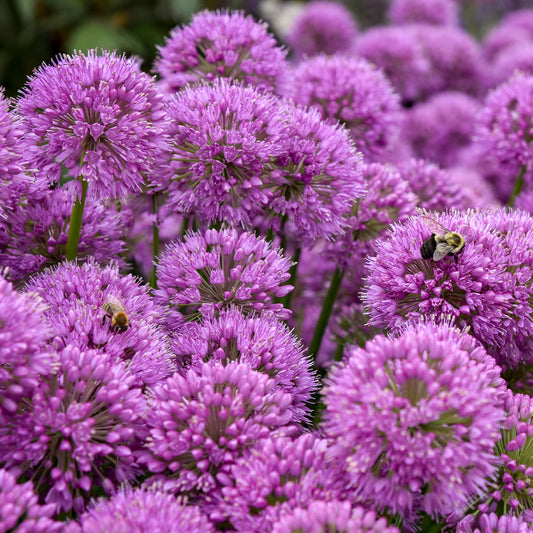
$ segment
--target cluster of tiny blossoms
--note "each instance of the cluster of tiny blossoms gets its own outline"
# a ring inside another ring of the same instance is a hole
[[[36,68],[14,99],[0,87],[0,530],[12,532],[123,533],[131,531],[279,533],[524,532],[533,531],[533,109],[533,10],[526,9],[492,21],[485,3],[448,0],[391,0],[381,25],[369,27],[344,5],[322,0],[291,6],[263,0],[258,9],[273,16],[268,22],[237,10],[201,11],[171,31],[150,66],[114,51],[96,50],[61,55]],[[490,30],[482,39],[462,28],[479,28],[479,20]]]

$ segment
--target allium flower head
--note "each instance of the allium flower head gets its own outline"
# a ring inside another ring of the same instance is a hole
[[[375,511],[371,511],[359,506],[353,507],[349,501],[340,501],[336,500],[328,501],[317,500],[309,502],[308,507],[304,508],[299,507],[284,515],[274,525],[272,533],[324,533],[328,531],[334,531],[338,533],[399,533],[398,528],[388,525],[387,520],[376,515]]]
[[[162,125],[164,120],[162,95],[158,93],[153,79],[141,71],[138,61],[104,51],[100,53],[92,49],[86,54],[62,55],[51,65],[42,65],[29,80],[18,101],[18,109],[22,117],[21,125],[27,141],[26,154],[29,164],[52,183],[59,182],[63,165],[73,178],[81,177],[89,183],[88,192],[96,197],[122,197],[142,187],[145,176],[153,170],[157,152],[163,149]]]
[[[470,498],[481,493],[486,487],[486,477],[495,471],[493,447],[498,439],[500,422],[503,418],[503,393],[505,385],[493,360],[470,336],[446,325],[419,324],[406,328],[399,338],[376,337],[363,348],[351,347],[345,355],[345,364],[334,371],[325,391],[326,412],[323,429],[325,434],[331,441],[331,454],[343,462],[350,484],[356,495],[372,503],[379,509],[404,516],[420,509],[431,515],[446,514],[467,503]]]
[[[48,307],[44,314],[45,320],[53,335],[53,346],[58,349],[70,346],[78,346],[81,350],[97,348],[112,361],[124,361],[136,376],[139,384],[152,385],[161,381],[172,373],[174,368],[170,359],[166,337],[157,325],[163,310],[150,297],[145,286],[141,285],[132,275],[121,277],[116,265],[101,267],[92,260],[80,265],[73,263],[64,263],[53,269],[49,269],[32,279],[26,288],[39,294]],[[128,322],[118,328],[114,323],[114,315],[123,311]],[[106,309],[109,303],[113,306],[111,310]]]
[[[161,84],[164,91],[171,94],[177,92],[187,84],[204,79],[210,81],[220,78],[226,78],[240,81],[264,91],[272,91],[276,88],[277,78],[285,72],[285,50],[277,45],[273,36],[268,32],[266,23],[259,22],[243,12],[226,10],[212,11],[205,10],[194,15],[189,25],[174,28],[164,46],[158,48],[160,57],[156,60],[155,69],[162,78]]]
[[[197,506],[179,502],[174,495],[162,491],[135,489],[137,490],[126,489],[118,492],[109,499],[99,499],[84,513],[79,518],[79,523],[71,522],[65,527],[65,533],[143,533],[149,531],[171,533],[214,533],[213,526]]]
[[[425,55],[423,46],[419,41],[416,30],[411,26],[396,27],[392,26],[377,26],[367,30],[357,38],[353,51],[358,55],[373,63],[384,72],[394,88],[400,95],[402,102],[409,104],[419,100],[424,94],[423,80],[428,76],[431,66],[429,59]]]
[[[250,222],[251,217],[262,210],[272,197],[265,188],[273,158],[281,153],[285,136],[287,113],[277,97],[260,93],[253,87],[217,80],[212,85],[204,84],[196,85],[186,89],[170,99],[168,106],[168,113],[171,119],[167,132],[172,146],[170,174],[160,181],[159,188],[168,189],[169,205],[178,212],[188,214],[192,211],[202,221]]]
[[[18,403],[32,392],[39,380],[39,376],[50,375],[53,370],[55,358],[46,345],[51,333],[43,319],[45,308],[44,302],[35,294],[18,294],[10,283],[0,276],[0,411],[13,412],[17,409]]]
[[[471,332],[502,367],[514,367],[520,363],[531,361],[531,342],[532,328],[530,294],[531,279],[533,275],[531,241],[533,217],[518,210],[496,209],[484,212],[451,212],[430,217],[420,216],[410,219],[406,224],[393,226],[388,238],[376,244],[376,256],[369,259],[368,266],[369,272],[363,296],[370,318],[370,325],[396,330],[407,320],[432,316],[440,319],[451,316],[458,327],[469,327]],[[460,254],[455,256],[449,255],[438,261],[421,258],[420,246],[434,233],[442,234],[446,228],[463,236],[465,244]]]
[[[459,186],[463,200],[463,205],[467,208],[493,208],[501,206],[492,187],[488,180],[475,168],[462,164],[445,169],[446,174],[450,180]],[[517,198],[515,201],[515,206],[527,211],[526,207],[519,207]]]
[[[506,515],[500,516],[495,513],[482,513],[473,520],[468,520],[471,516],[470,514],[466,520],[459,523],[455,529],[456,533],[531,533],[533,529],[531,522],[520,516],[520,517]]]
[[[291,395],[275,389],[276,382],[263,373],[254,370],[244,363],[230,363],[226,365],[205,363],[199,371],[189,371],[184,377],[176,373],[163,384],[154,388],[146,424],[149,432],[145,450],[139,454],[139,462],[145,464],[149,471],[160,475],[153,479],[162,480],[175,490],[186,491],[210,492],[227,477],[227,472],[231,464],[259,439],[267,437],[274,429],[282,427],[289,423],[292,417],[290,410]]]
[[[55,513],[55,504],[40,505],[31,482],[18,484],[15,476],[6,470],[0,468],[0,530],[5,532],[36,533],[53,533],[62,531],[63,524],[52,520]]]
[[[339,121],[347,127],[359,150],[366,156],[375,156],[386,150],[395,140],[399,133],[400,123],[400,113],[399,98],[382,71],[364,59],[349,55],[343,56],[339,55],[333,56],[318,55],[316,57],[301,61],[294,69],[291,76],[292,81],[287,91],[296,103],[317,108],[325,119],[335,122]]]
[[[286,38],[289,47],[300,57],[308,57],[323,53],[329,55],[345,52],[350,49],[358,33],[358,25],[349,9],[337,2],[320,0],[314,0],[307,4],[295,21]]]
[[[533,62],[532,58],[533,52],[533,38],[527,42],[521,42],[507,47],[501,52],[500,52],[491,66],[492,85],[497,86],[509,80],[516,71],[531,75],[533,74]]]
[[[499,24],[500,26],[504,26],[508,28],[512,28],[518,30],[522,29],[527,31],[532,38],[533,36],[533,9],[529,8],[524,8],[526,9],[521,9],[512,11],[506,14],[502,19]]]
[[[479,107],[478,101],[469,95],[456,91],[446,91],[433,96],[423,103],[419,103],[407,111],[403,129],[403,133],[411,144],[415,157],[429,160],[444,167],[450,167],[458,161],[458,152],[470,143],[474,128],[475,117]]]
[[[522,43],[527,44],[533,37],[533,32],[530,33],[527,29],[510,26],[503,24],[497,24],[494,28],[489,31],[485,36],[482,43],[484,57],[491,63],[497,58],[500,53],[504,51],[507,47]]]
[[[269,242],[250,233],[229,228],[220,230],[210,229],[204,232],[188,233],[183,242],[176,242],[168,246],[159,260],[157,272],[159,289],[155,291],[155,298],[158,303],[169,306],[178,313],[177,320],[182,316],[185,320],[198,319],[201,315],[214,316],[233,305],[240,307],[245,314],[269,311],[281,319],[287,318],[291,313],[279,303],[273,303],[274,297],[283,297],[294,288],[290,285],[281,285],[290,278],[289,271],[292,262],[283,255],[281,249],[274,249]]]
[[[226,364],[233,361],[246,364],[255,370],[266,374],[276,382],[276,388],[290,394],[292,398],[290,409],[293,414],[293,422],[301,422],[307,418],[310,409],[305,405],[310,400],[316,384],[310,361],[304,351],[303,344],[292,334],[284,323],[270,316],[244,316],[240,310],[231,309],[216,318],[206,318],[201,322],[190,323],[180,330],[173,341],[173,351],[185,367],[203,368],[203,362],[211,361]]]
[[[276,158],[275,167],[271,174],[269,188],[274,193],[266,209],[266,219],[278,232],[283,221],[292,222],[301,239],[312,242],[319,237],[330,240],[344,231],[344,215],[354,200],[363,196],[365,185],[361,174],[362,162],[361,154],[357,151],[348,131],[342,125],[325,122],[317,109],[305,109],[301,107],[291,107],[291,117],[282,154]]]
[[[446,25],[457,26],[459,22],[458,11],[458,6],[455,0],[394,0],[390,3],[388,14],[390,19],[393,24],[427,23],[437,25]]]
[[[146,409],[146,403],[141,388],[135,386],[135,375],[128,371],[123,363],[112,363],[105,354],[96,349],[81,350],[70,344],[59,353],[60,367],[56,375],[41,381],[31,396],[16,414],[3,421],[0,433],[0,462],[9,468],[17,467],[25,479],[33,478],[40,500],[55,504],[60,511],[81,511],[91,498],[101,493],[102,489],[109,494],[121,483],[134,478],[138,474],[133,453],[144,433],[143,417]]]

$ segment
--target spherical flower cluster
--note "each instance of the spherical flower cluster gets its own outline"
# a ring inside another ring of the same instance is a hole
[[[24,398],[29,396],[39,381],[39,376],[46,376],[52,373],[55,361],[55,355],[51,353],[46,345],[51,333],[44,323],[43,316],[45,309],[44,303],[36,294],[18,294],[10,283],[0,276],[0,412],[12,413],[16,411],[19,403]]]
[[[180,322],[182,317],[186,320],[196,319],[202,316],[214,316],[233,305],[240,307],[244,314],[268,311],[282,319],[287,318],[291,313],[280,303],[274,303],[274,297],[283,297],[294,288],[290,285],[281,285],[290,278],[289,271],[292,262],[283,255],[280,249],[275,249],[264,239],[247,232],[240,232],[235,229],[210,230],[187,234],[183,242],[176,242],[168,246],[159,261],[157,271],[159,289],[155,291],[155,300],[163,305],[170,306],[174,312],[170,314],[175,317],[169,325]]]
[[[338,533],[400,533],[397,527],[389,526],[385,518],[379,518],[374,511],[368,510],[360,506],[354,507],[347,501],[340,501],[336,500],[328,501],[315,500],[310,502],[306,508],[296,508],[291,512],[282,516],[274,525],[272,533],[323,533],[327,531],[334,531]]]
[[[500,52],[491,66],[491,71],[492,85],[497,86],[507,81],[517,71],[531,75],[533,74],[533,62],[532,58],[533,50],[533,38],[527,42],[520,42],[514,45],[510,45]]]
[[[289,408],[293,415],[293,422],[302,422],[309,416],[309,410],[307,405],[316,386],[315,378],[311,369],[311,364],[299,339],[293,335],[284,323],[269,316],[245,316],[238,309],[231,309],[216,318],[206,318],[200,323],[196,322],[190,323],[181,329],[173,341],[173,351],[180,362],[187,367],[202,368],[204,362],[211,361],[226,364],[233,362],[245,363],[253,369],[266,374],[276,382],[276,388],[290,394],[293,399]]]
[[[62,523],[53,521],[55,506],[52,502],[44,506],[39,504],[31,482],[18,484],[15,476],[6,470],[0,468],[0,531],[8,532],[13,531],[24,533],[53,533],[62,531]]]
[[[0,433],[0,462],[8,468],[17,467],[25,479],[32,478],[41,500],[56,504],[58,511],[74,510],[79,513],[91,498],[104,491],[111,493],[121,483],[134,478],[138,472],[133,453],[144,431],[143,419],[146,403],[141,388],[135,386],[135,376],[121,363],[114,363],[97,349],[82,350],[70,345],[59,353],[60,367],[56,375],[41,381],[24,406],[17,413],[2,421]]]
[[[358,33],[357,23],[349,9],[339,3],[321,0],[314,0],[307,4],[293,24],[285,39],[294,53],[300,58],[313,56],[322,53],[329,55],[343,52],[350,49]]]
[[[22,117],[21,125],[25,135],[27,163],[52,184],[60,181],[63,166],[73,178],[79,177],[88,182],[88,193],[98,197],[113,198],[122,197],[142,187],[146,174],[153,172],[157,154],[165,147],[162,129],[164,119],[162,95],[158,93],[153,79],[141,71],[138,61],[104,51],[100,53],[92,49],[86,54],[61,55],[54,64],[41,66],[29,80],[18,101],[18,109]]]
[[[467,166],[463,163],[456,166],[447,168],[445,172],[449,179],[459,187],[461,191],[461,196],[463,199],[463,205],[467,208],[493,208],[501,206],[491,185],[477,169]],[[519,207],[516,200],[514,206]],[[521,209],[526,210],[523,206]]]
[[[489,63],[493,62],[498,56],[502,52],[508,47],[522,43],[527,44],[533,37],[533,32],[531,33],[526,29],[513,27],[513,26],[500,23],[490,30],[485,36],[482,43],[484,56]]]
[[[308,508],[312,501],[317,500],[327,501],[344,499],[345,493],[344,481],[340,472],[327,458],[327,441],[310,432],[293,439],[286,436],[274,436],[260,441],[244,456],[231,467],[231,475],[221,479],[224,485],[221,490],[222,495],[211,515],[212,520],[228,522],[237,531],[243,533],[253,531],[257,533],[268,533],[272,531],[274,523],[283,515],[298,507]]]
[[[292,416],[290,411],[291,395],[275,389],[276,383],[265,374],[255,371],[246,364],[233,362],[226,365],[205,363],[199,371],[189,371],[184,377],[176,373],[163,384],[155,387],[146,423],[149,433],[145,449],[139,456],[139,462],[156,475],[152,481],[161,479],[170,488],[181,491],[196,491],[208,493],[214,489],[237,458],[258,439],[267,437],[273,429],[282,427],[291,421]]]
[[[317,108],[325,119],[335,122],[339,121],[347,127],[359,150],[369,157],[375,157],[388,148],[395,140],[399,133],[400,123],[400,112],[399,99],[383,72],[364,59],[348,55],[344,56],[339,55],[333,56],[318,55],[316,57],[301,61],[294,69],[291,76],[292,83],[287,89],[288,94],[296,103]]]
[[[11,212],[6,224],[9,231],[9,238],[0,254],[0,262],[9,268],[9,279],[16,281],[24,280],[34,274],[59,263],[65,259],[67,242],[72,206],[76,197],[74,191],[63,188],[42,191],[38,198],[31,196],[19,205]],[[123,267],[125,262],[121,255],[125,250],[124,236],[130,223],[129,214],[123,210],[119,211],[113,202],[91,199],[87,199],[84,209],[78,249],[78,259],[80,263],[90,257],[100,264],[107,264],[113,261]]]
[[[453,0],[394,0],[390,3],[388,14],[390,19],[393,24],[425,23],[439,25],[448,25],[457,26],[459,22],[457,3]]]
[[[292,114],[286,134],[287,138],[281,155],[276,158],[275,168],[270,175],[269,189],[272,193],[272,199],[266,208],[266,219],[278,232],[285,221],[293,223],[301,241],[308,242],[313,241],[320,237],[330,240],[344,231],[344,221],[343,216],[349,209],[354,199],[362,197],[365,190],[364,180],[361,175],[362,159],[346,129],[340,125],[324,122],[318,109],[306,109],[299,107],[291,107]]]
[[[499,24],[500,26],[510,28],[517,30],[523,30],[528,31],[529,35],[533,37],[533,9],[524,8],[526,9],[514,10],[506,14],[502,19]]]
[[[274,38],[267,30],[267,24],[255,21],[251,16],[238,11],[221,10],[212,12],[206,10],[194,15],[189,25],[174,28],[164,46],[158,48],[160,56],[156,61],[155,68],[162,78],[161,85],[166,93],[173,94],[188,84],[205,79],[211,82],[217,78],[225,78],[242,81],[263,91],[273,91],[276,87],[277,79],[286,71],[285,50],[278,46]]]
[[[121,277],[116,264],[101,268],[93,260],[82,264],[64,263],[33,278],[26,289],[38,293],[48,306],[43,316],[53,335],[53,346],[58,349],[70,346],[77,346],[82,350],[95,348],[106,355],[111,362],[124,361],[137,378],[139,384],[152,385],[161,381],[172,373],[174,368],[170,358],[167,340],[157,325],[163,310],[150,297],[145,286],[141,285],[132,275]]]
[[[118,492],[109,499],[102,499],[95,502],[91,508],[81,515],[78,522],[71,522],[66,525],[64,533],[139,533],[149,531],[171,533],[214,533],[214,527],[196,505],[186,505],[178,501],[175,496],[162,491],[137,489],[137,490],[126,489]]]
[[[514,367],[521,363],[531,363],[531,345],[533,326],[531,317],[530,288],[533,271],[531,247],[533,220],[526,212],[500,210],[482,212],[450,212],[432,217],[420,216],[410,219],[406,224],[393,226],[388,239],[376,244],[376,256],[369,259],[367,284],[363,296],[370,318],[371,325],[395,330],[402,327],[405,320],[418,320],[425,316],[452,317],[457,327],[470,327],[470,333],[480,341],[501,366]],[[466,244],[458,255],[448,255],[438,261],[421,258],[420,246],[433,234],[444,234],[447,230],[463,235]]]
[[[429,210],[436,211],[443,211],[449,208],[463,209],[467,206],[466,202],[466,198],[460,186],[452,179],[448,176],[447,172],[434,163],[420,159],[411,159],[401,163],[396,167],[402,179],[407,181],[418,198],[418,207]]]
[[[429,160],[444,167],[448,167],[457,163],[459,151],[470,143],[474,128],[475,117],[479,107],[478,101],[472,97],[463,93],[455,91],[447,91],[435,95],[424,102],[418,104],[406,112],[403,133],[411,144],[415,157]]]
[[[483,513],[478,516],[476,520],[467,520],[472,518],[470,514],[464,521],[459,523],[455,529],[456,533],[492,533],[496,532],[501,533],[531,533],[533,529],[531,521],[527,520],[522,517],[511,516],[507,515],[499,516],[495,513]]]
[[[424,94],[423,80],[427,77],[431,65],[429,59],[425,56],[423,47],[414,28],[410,25],[401,27],[389,26],[381,26],[370,28],[358,37],[353,48],[355,53],[373,63],[384,72],[394,88],[399,94],[404,104],[411,104],[419,100]]]
[[[169,174],[158,181],[158,188],[168,190],[170,207],[181,213],[196,215],[200,220],[208,222],[217,220],[236,223],[248,223],[255,214],[261,213],[272,197],[265,189],[272,160],[281,153],[285,136],[287,113],[277,97],[260,93],[252,87],[217,80],[212,85],[202,84],[185,89],[169,101],[168,110],[170,121],[167,132],[171,143],[171,160]]]
[[[329,381],[325,395],[326,412],[323,432],[332,441],[330,452],[342,462],[355,494],[372,503],[379,509],[403,516],[420,509],[433,516],[444,515],[465,504],[486,488],[486,478],[495,471],[493,447],[498,439],[500,422],[503,418],[503,393],[505,385],[493,360],[470,336],[446,325],[420,324],[406,329],[398,339],[378,335],[363,348],[352,347],[347,351],[344,365],[336,369]]]

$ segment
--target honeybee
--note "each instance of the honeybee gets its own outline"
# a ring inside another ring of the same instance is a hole
[[[123,306],[115,299],[106,302],[102,305],[102,309],[105,311],[107,317],[109,317],[111,325],[111,328],[122,332],[126,331],[130,325],[129,319]]]
[[[445,228],[432,219],[432,225],[437,226],[439,229],[440,233],[433,232],[430,238],[423,242],[420,248],[420,252],[423,259],[433,259],[434,261],[438,261],[449,255],[453,255],[456,262],[457,260],[457,256],[463,251],[465,244],[465,240],[463,236],[456,232],[453,232]]]

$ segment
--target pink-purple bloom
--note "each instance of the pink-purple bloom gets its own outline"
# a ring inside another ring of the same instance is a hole
[[[215,11],[205,10],[194,15],[189,24],[172,30],[164,46],[159,47],[159,56],[155,64],[155,69],[161,77],[161,84],[164,91],[170,94],[175,93],[188,84],[202,80],[213,81],[218,78],[224,78],[241,81],[262,91],[275,91],[278,79],[286,70],[285,58],[286,52],[282,47],[278,46],[273,36],[268,32],[267,25],[240,11],[221,10]]]
[[[364,348],[352,347],[345,353],[345,363],[332,372],[325,394],[326,413],[323,427],[325,434],[331,441],[331,454],[341,461],[354,494],[373,504],[377,509],[404,517],[420,510],[434,516],[445,515],[466,504],[470,498],[483,493],[487,486],[486,477],[494,473],[496,460],[492,450],[499,436],[499,425],[503,417],[503,393],[505,386],[495,362],[472,337],[449,326],[428,323],[408,326],[397,339],[376,335]]]
[[[29,80],[18,100],[18,110],[22,118],[21,125],[25,138],[25,156],[30,166],[37,169],[38,174],[51,183],[59,183],[64,167],[71,178],[79,178],[88,182],[88,194],[97,197],[123,197],[130,193],[141,189],[148,175],[155,171],[156,158],[165,145],[162,128],[164,122],[163,99],[151,77],[141,71],[139,62],[111,52],[90,50],[86,54],[60,55],[53,64],[41,66]]]
[[[458,11],[458,6],[455,0],[393,0],[390,5],[388,11],[389,18],[393,24],[401,24],[424,23],[439,25],[446,25],[457,26],[459,22]]]

